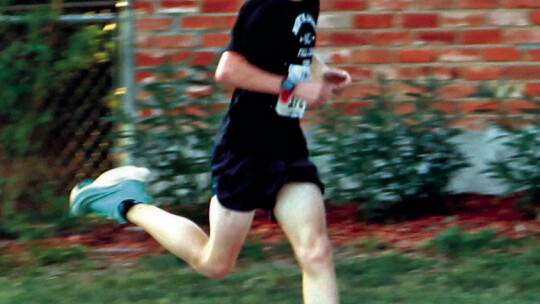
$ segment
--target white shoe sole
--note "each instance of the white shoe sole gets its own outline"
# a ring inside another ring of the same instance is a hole
[[[107,171],[102,174],[93,182],[85,187],[79,187],[77,186],[73,188],[70,194],[70,205],[74,199],[83,189],[87,189],[97,187],[104,187],[109,186],[120,183],[124,181],[131,180],[137,180],[142,182],[146,181],[150,172],[147,168],[142,167],[128,166],[124,166],[116,168]]]

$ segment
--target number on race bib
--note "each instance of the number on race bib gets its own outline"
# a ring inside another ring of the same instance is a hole
[[[285,91],[280,94],[279,99],[275,108],[277,113],[281,116],[293,118],[302,118],[305,112],[306,106],[306,101],[302,100],[295,96],[291,94],[293,92],[287,92]]]
[[[286,117],[297,118],[302,118],[305,112],[306,108],[306,101],[302,100],[297,97],[293,95],[291,91],[284,91],[279,95],[279,99],[275,108],[278,115]],[[303,81],[307,80],[310,75],[311,64],[311,60],[305,60],[303,64],[290,64],[288,74],[288,78],[289,78],[296,82]]]

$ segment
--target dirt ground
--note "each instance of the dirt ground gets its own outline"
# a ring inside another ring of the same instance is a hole
[[[352,203],[340,206],[327,205],[327,217],[329,234],[332,242],[336,247],[362,241],[369,238],[373,238],[386,243],[391,247],[403,249],[413,248],[430,239],[436,234],[451,226],[458,225],[466,231],[475,231],[487,228],[492,228],[510,237],[518,238],[530,235],[540,234],[540,219],[525,218],[522,213],[512,209],[515,197],[500,199],[490,196],[474,195],[459,195],[459,202],[454,213],[450,215],[440,215],[423,217],[418,219],[401,222],[381,224],[364,221],[358,217],[357,213],[360,203]],[[52,246],[61,245],[78,244],[91,247],[113,259],[117,257],[138,256],[144,254],[158,254],[167,252],[147,234],[139,228],[129,224],[121,225],[110,222],[92,227],[85,233],[74,234],[39,241]],[[278,225],[270,220],[268,214],[263,212],[258,212],[255,217],[249,239],[272,244],[283,242],[285,238]],[[20,250],[25,245],[14,241],[10,246],[12,252]]]

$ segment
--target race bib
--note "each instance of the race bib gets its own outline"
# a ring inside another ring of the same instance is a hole
[[[292,92],[284,91],[279,95],[279,99],[275,108],[278,115],[286,117],[295,118],[302,118],[305,112],[306,106],[306,101],[300,99],[292,94]]]
[[[306,101],[300,99],[292,94],[292,92],[283,91],[279,96],[279,98],[275,108],[277,114],[281,116],[293,118],[302,118],[305,112],[307,103]],[[294,64],[289,65],[289,78],[296,82],[304,81],[308,79],[310,75],[310,62],[306,62],[306,63],[302,65]]]

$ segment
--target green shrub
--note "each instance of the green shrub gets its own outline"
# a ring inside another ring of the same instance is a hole
[[[490,86],[486,84],[479,85],[478,93],[473,96],[489,99],[490,103],[495,103],[497,116],[492,121],[502,134],[494,140],[501,141],[510,153],[505,155],[499,154],[497,159],[488,163],[485,173],[492,177],[503,181],[507,186],[505,193],[507,195],[519,192],[522,194],[516,202],[515,207],[531,217],[537,217],[540,200],[540,100],[525,96],[521,96],[532,106],[520,109],[519,113],[513,114],[512,102],[516,97],[517,92],[515,87],[500,82],[496,85]]]
[[[63,89],[65,81],[75,78],[81,70],[88,69],[92,64],[109,61],[111,54],[115,47],[113,43],[105,41],[106,34],[96,25],[91,25],[68,30],[59,26],[52,18],[55,12],[51,10],[40,9],[31,11],[25,15],[19,15],[21,21],[17,23],[4,21],[0,22],[0,33],[2,37],[0,47],[0,109],[0,139],[3,144],[0,147],[0,156],[18,157],[30,155],[42,149],[44,135],[48,133],[48,123],[52,118],[52,113],[46,109],[49,99]]]
[[[67,197],[56,192],[56,181],[51,177],[48,166],[44,159],[37,157],[25,157],[19,159],[11,160],[8,165],[4,163],[2,174],[7,176],[3,179],[4,183],[0,184],[0,197],[2,200],[0,206],[0,230],[22,239],[30,239],[39,238],[51,232],[51,227],[44,226],[43,224],[52,224],[61,222],[66,218],[68,205]]]
[[[192,67],[164,65],[150,71],[157,75],[157,80],[142,85],[142,90],[148,93],[149,97],[139,102],[141,109],[153,110],[153,114],[149,117],[131,118],[125,113],[118,113],[117,120],[134,126],[133,130],[122,132],[117,135],[127,143],[123,148],[132,154],[139,164],[150,169],[154,173],[150,182],[156,190],[153,196],[159,199],[167,200],[170,204],[192,204],[207,200],[210,196],[211,187],[210,168],[210,160],[218,125],[223,115],[216,107],[216,103],[222,99],[221,91],[213,79],[209,79],[211,67]],[[211,93],[196,94],[190,93],[195,88],[201,88]],[[185,76],[179,78],[178,73],[180,68],[187,69]]]
[[[429,79],[424,82],[410,81],[409,85],[415,87],[418,92],[408,103],[412,108],[412,112],[402,114],[397,110],[405,104],[394,101],[395,96],[388,94],[388,83],[381,81],[381,94],[368,97],[372,103],[351,114],[340,113],[336,110],[330,110],[322,123],[318,125],[315,136],[319,149],[314,151],[316,156],[323,155],[328,158],[333,180],[328,184],[333,200],[345,200],[358,199],[364,202],[361,208],[362,215],[369,220],[384,220],[390,218],[402,218],[446,211],[444,200],[447,193],[445,188],[450,178],[459,170],[467,166],[464,157],[450,140],[460,134],[460,130],[450,127],[451,117],[436,108],[436,103],[440,100],[437,94],[446,84],[434,79]]]
[[[59,193],[59,183],[51,172],[50,163],[44,155],[48,155],[46,140],[52,127],[53,111],[56,96],[61,96],[67,82],[78,78],[81,72],[89,69],[93,66],[109,61],[116,46],[99,25],[67,26],[54,21],[59,12],[51,6],[40,9],[25,11],[25,13],[9,12],[20,20],[16,21],[0,20],[0,103],[0,201],[0,231],[26,238],[40,237],[47,232],[32,225],[61,221],[65,218],[67,210],[67,199],[63,193]],[[5,13],[4,9],[13,1],[3,1],[0,5],[0,13]]]

